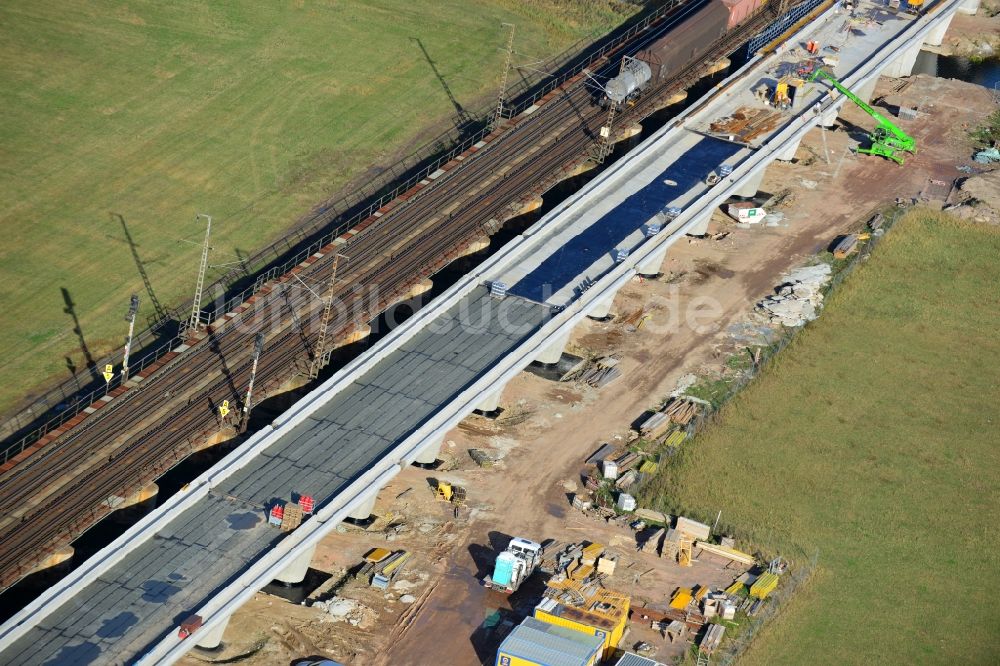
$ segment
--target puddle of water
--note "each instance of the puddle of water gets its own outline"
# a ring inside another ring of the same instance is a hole
[[[229,524],[229,528],[233,530],[248,530],[253,528],[261,522],[262,516],[256,513],[247,511],[249,512],[242,512],[229,514],[226,519]]]

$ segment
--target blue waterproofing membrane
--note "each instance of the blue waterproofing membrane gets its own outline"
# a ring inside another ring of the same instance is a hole
[[[745,147],[710,137],[701,137],[699,141],[676,159],[647,185],[583,230],[509,289],[509,293],[537,302],[543,302],[550,296],[582,276],[602,255],[609,254],[625,239],[666,206],[695,187],[714,169]],[[669,185],[664,181],[674,181],[677,185]]]

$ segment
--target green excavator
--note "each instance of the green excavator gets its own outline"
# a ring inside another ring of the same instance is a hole
[[[885,157],[894,161],[901,165],[905,162],[900,152],[916,153],[916,147],[915,140],[896,126],[892,122],[854,94],[831,75],[822,69],[817,69],[810,78],[810,83],[821,77],[827,79],[833,87],[873,118],[877,123],[876,128],[868,135],[872,145],[866,148],[858,147],[857,152]]]

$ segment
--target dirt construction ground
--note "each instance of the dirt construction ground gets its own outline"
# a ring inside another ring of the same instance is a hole
[[[569,351],[581,355],[621,354],[622,377],[601,390],[521,373],[505,388],[499,420],[471,417],[449,435],[441,451],[444,470],[408,469],[380,494],[375,513],[396,527],[372,532],[342,527],[322,543],[311,566],[334,575],[313,597],[351,600],[328,610],[295,605],[264,592],[232,618],[225,636],[227,656],[253,652],[241,664],[286,664],[314,654],[353,664],[491,664],[503,630],[529,612],[540,590],[522,590],[508,599],[477,584],[509,537],[603,542],[623,556],[608,585],[633,594],[633,605],[662,605],[679,584],[727,585],[738,573],[704,556],[690,570],[636,550],[631,529],[586,516],[572,507],[568,497],[580,487],[584,460],[604,442],[622,442],[633,420],[672,391],[683,374],[712,372],[740,344],[734,335],[756,301],[770,293],[783,272],[826,248],[837,235],[858,227],[876,206],[900,198],[944,199],[961,173],[956,167],[971,164],[966,129],[977,124],[994,106],[985,88],[921,76],[906,81],[882,79],[875,96],[885,95],[885,105],[917,106],[919,119],[899,123],[917,139],[920,151],[901,167],[878,158],[850,154],[871,119],[853,108],[846,111],[843,126],[833,131],[812,130],[800,147],[796,163],[776,163],[767,170],[762,191],[787,194],[778,208],[786,216],[781,226],[741,228],[717,215],[712,231],[724,238],[684,240],[671,248],[660,279],[630,283],[620,293],[612,310],[620,316],[608,322],[586,321],[576,329]],[[374,546],[411,549],[415,555],[386,594],[350,580],[334,591],[331,587]],[[434,501],[430,479],[446,478],[468,489],[468,501],[456,516],[450,504]],[[655,644],[662,659],[678,652],[648,630],[648,623],[633,622],[625,647],[641,639]],[[491,468],[480,468],[468,457],[468,448],[486,449],[501,460]],[[652,316],[639,328],[621,323],[622,317],[641,310]],[[222,656],[198,652],[184,658],[188,665],[214,660]]]

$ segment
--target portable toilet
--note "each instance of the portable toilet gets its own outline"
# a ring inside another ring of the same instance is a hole
[[[492,580],[494,584],[502,586],[509,586],[513,577],[514,569],[518,562],[517,558],[512,552],[504,551],[497,556]]]

